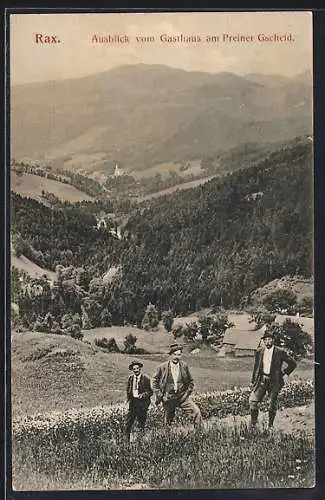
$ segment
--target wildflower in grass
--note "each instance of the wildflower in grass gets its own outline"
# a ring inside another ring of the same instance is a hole
[[[29,416],[14,420],[12,426],[14,451],[18,450],[26,455],[34,454],[36,459],[44,453],[44,448],[51,447],[51,453],[58,457],[62,456],[62,447],[69,451],[70,460],[74,460],[74,454],[79,453],[76,448],[83,449],[90,462],[97,459],[96,443],[120,442],[121,431],[127,408],[125,404],[103,406],[87,409],[78,410],[74,409],[62,413],[58,412]],[[249,387],[234,390],[209,392],[197,395],[193,398],[200,407],[205,418],[215,417],[220,418],[230,415],[244,415],[248,413],[248,405]],[[313,381],[294,381],[284,389],[280,396],[283,406],[290,407],[307,403],[313,399],[314,392]],[[148,423],[149,430],[160,429],[162,425],[162,413],[152,406],[149,410]],[[179,423],[187,423],[184,415],[177,414],[176,418]],[[241,435],[240,442],[245,441],[241,438],[246,435]]]

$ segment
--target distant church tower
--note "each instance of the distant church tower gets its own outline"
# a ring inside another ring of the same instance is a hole
[[[119,168],[117,162],[115,166],[114,177],[118,177],[121,176],[121,170]]]

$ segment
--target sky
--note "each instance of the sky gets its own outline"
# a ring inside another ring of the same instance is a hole
[[[10,14],[10,80],[12,85],[53,80],[77,78],[105,71],[117,66],[132,64],[161,64],[190,71],[203,71],[213,73],[227,71],[242,75],[250,73],[279,74],[290,77],[306,70],[312,70],[312,16],[311,12],[298,11],[294,12],[225,12],[185,13],[75,13]],[[177,42],[170,43],[159,40],[162,34],[169,36],[200,36],[201,42],[195,43]],[[101,37],[119,35],[129,37],[129,43],[94,43],[94,35]],[[61,43],[36,43],[36,34],[42,34],[45,42],[45,36],[56,37]],[[275,37],[274,34],[291,39],[272,41],[258,41],[258,35]],[[136,40],[136,36],[150,36],[155,38],[155,42],[143,43]],[[250,37],[250,41],[240,42],[230,38],[238,35]],[[207,36],[219,36],[219,41],[210,43],[205,40]],[[223,35],[227,35],[227,39],[223,40]]]

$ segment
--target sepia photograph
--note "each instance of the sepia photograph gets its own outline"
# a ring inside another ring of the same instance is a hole
[[[7,66],[10,205],[8,209],[10,268],[9,329],[7,347],[10,351],[11,478],[13,491],[216,490],[294,488],[315,488],[315,439],[314,230],[313,15],[310,11],[119,12],[12,12],[8,15],[9,47]]]

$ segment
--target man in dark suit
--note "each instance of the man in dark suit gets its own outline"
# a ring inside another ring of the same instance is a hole
[[[143,364],[136,360],[129,365],[129,369],[134,373],[129,376],[127,386],[127,400],[129,404],[129,408],[126,417],[126,429],[127,439],[130,440],[131,429],[136,419],[138,421],[141,432],[143,434],[147,417],[148,410],[153,392],[151,386],[150,378],[141,372]]]
[[[270,398],[268,417],[268,427],[272,429],[277,410],[277,401],[279,392],[288,380],[288,376],[293,372],[297,365],[296,361],[283,349],[274,345],[274,335],[270,330],[266,330],[262,338],[265,345],[257,349],[255,356],[255,360],[251,383],[252,383],[252,391],[250,395],[249,400],[251,419],[251,424],[253,427],[257,424],[259,407],[267,392]],[[287,366],[283,366],[284,362]]]
[[[190,397],[194,387],[194,381],[188,366],[186,363],[180,360],[183,348],[177,344],[172,344],[169,351],[170,359],[158,366],[153,377],[153,388],[156,398],[156,405],[163,404],[165,415],[165,421],[168,425],[173,422],[175,415],[176,408],[179,407],[187,413],[193,418],[195,427],[202,426],[202,416],[199,408]]]

